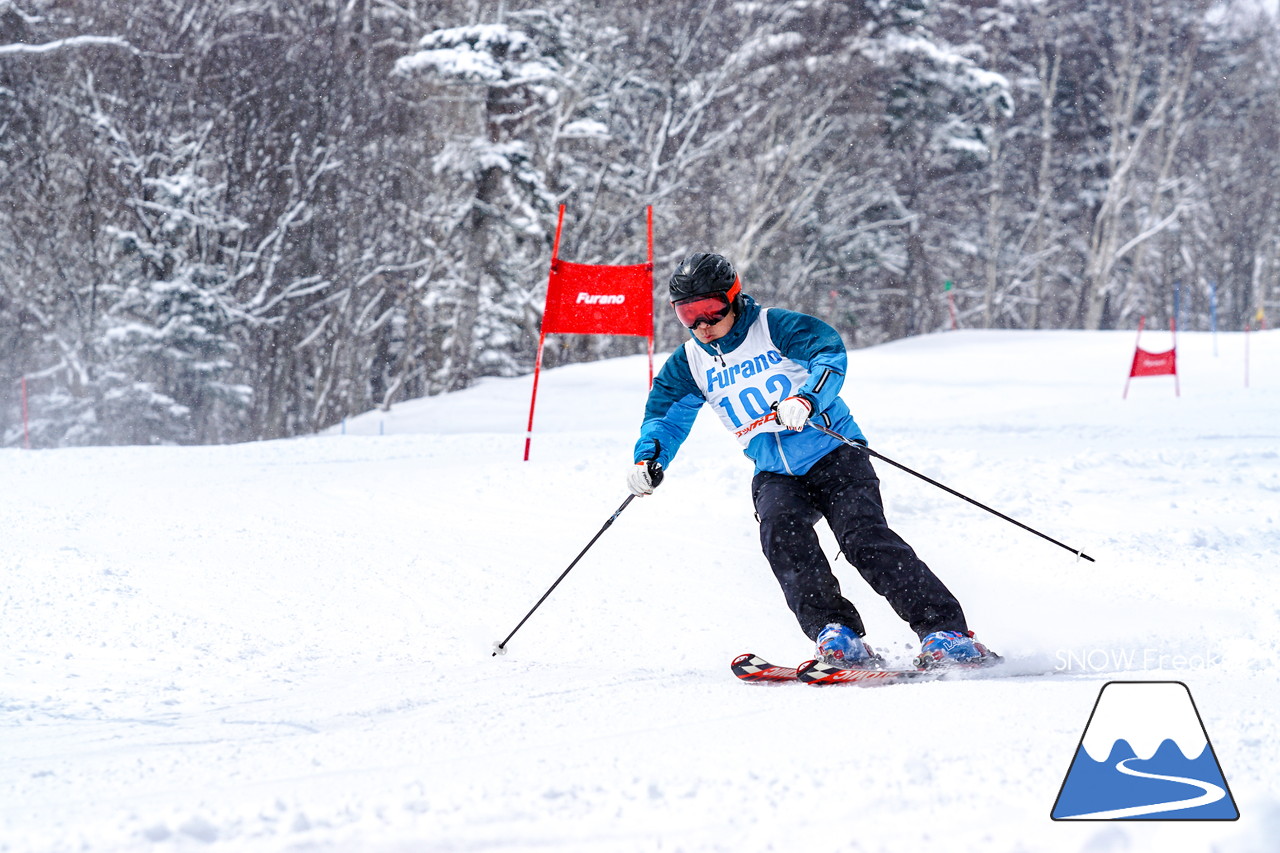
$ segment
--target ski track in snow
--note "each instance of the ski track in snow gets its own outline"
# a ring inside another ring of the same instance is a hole
[[[1096,557],[1090,564],[889,467],[879,466],[889,519],[963,600],[972,627],[1023,676],[856,689],[762,688],[737,682],[728,663],[745,650],[788,665],[810,656],[761,555],[750,507],[750,465],[710,415],[703,416],[655,496],[633,502],[496,659],[490,653],[619,505],[644,398],[644,356],[559,368],[542,376],[531,462],[520,462],[531,379],[486,379],[470,390],[362,415],[320,437],[223,447],[0,450],[4,535],[0,539],[0,851],[783,851],[1271,851],[1280,832],[1277,629],[1280,612],[1280,331],[1250,335],[1251,388],[1243,388],[1243,335],[1180,334],[1181,399],[1167,377],[1137,379],[1121,401],[1133,333],[955,332],[853,351],[843,395],[877,450]],[[1101,686],[1113,679],[1183,680],[1193,693],[1242,817],[1235,823],[1080,824],[1048,817]],[[870,643],[900,665],[916,651],[914,637],[842,560],[835,569],[867,620]]]

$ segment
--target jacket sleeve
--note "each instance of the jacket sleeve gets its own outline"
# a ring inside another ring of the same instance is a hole
[[[662,449],[656,458],[663,467],[667,467],[688,435],[705,399],[692,377],[683,345],[673,352],[661,369],[648,396],[640,437],[635,445],[633,453],[636,462],[654,457],[655,441],[659,442]]]
[[[842,387],[847,368],[847,350],[838,332],[826,323],[810,315],[779,309],[771,309],[768,314],[769,330],[774,343],[782,355],[804,366],[809,372],[809,378],[796,393],[809,399],[814,405],[814,413],[825,411],[837,398]]]

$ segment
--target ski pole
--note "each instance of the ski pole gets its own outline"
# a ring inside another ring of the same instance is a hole
[[[525,623],[550,595],[585,554],[631,502],[637,496],[633,494],[628,496],[618,509],[608,519],[601,528],[530,610],[502,642],[495,642],[492,656],[506,653],[506,645]]]
[[[808,425],[825,434],[923,480],[992,514],[1073,553],[1079,558],[1094,562],[1094,558],[1051,537],[988,506],[893,460],[873,450],[867,446],[851,440],[844,436],[817,423],[813,420],[807,420]]]

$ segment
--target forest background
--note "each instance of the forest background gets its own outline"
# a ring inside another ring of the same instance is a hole
[[[667,272],[688,252],[713,249],[731,257],[755,298],[825,318],[855,347],[947,328],[1133,328],[1141,315],[1193,329],[1257,327],[1280,297],[1280,47],[1271,11],[1243,0],[871,0],[495,2],[433,0],[0,0],[0,441],[23,444],[23,384],[33,446],[234,442],[311,433],[358,412],[532,370],[558,204],[567,208],[561,258],[590,263],[642,263],[647,205],[655,212],[655,303],[664,305]],[[548,366],[642,351],[640,338],[552,337]],[[686,338],[668,311],[656,312],[656,345],[663,351]]]

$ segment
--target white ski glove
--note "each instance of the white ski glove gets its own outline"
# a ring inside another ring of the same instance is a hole
[[[799,431],[803,429],[812,410],[812,406],[806,398],[799,396],[792,396],[782,401],[777,405],[776,414],[777,422],[785,428]]]
[[[662,466],[654,459],[640,461],[634,464],[627,477],[627,486],[632,494],[638,496],[650,495],[659,484],[664,476]]]

